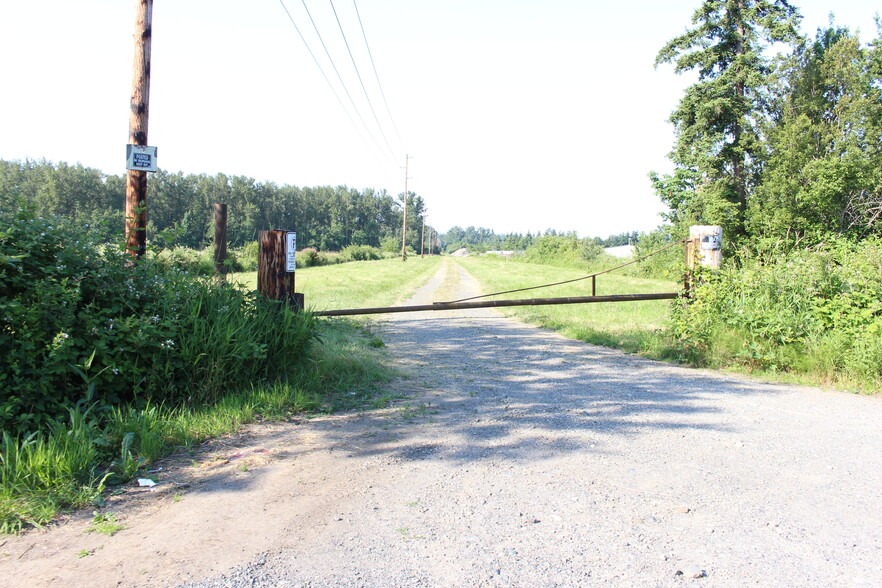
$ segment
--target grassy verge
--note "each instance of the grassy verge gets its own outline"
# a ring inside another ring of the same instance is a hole
[[[670,315],[670,301],[643,301],[635,302],[502,308],[503,313],[558,332],[575,339],[644,354],[658,358],[674,359],[680,356],[667,328]],[[531,263],[524,263],[496,258],[477,258],[471,257],[456,260],[479,280],[485,292],[502,291],[578,278],[591,272],[585,270],[567,269]],[[676,292],[681,286],[673,282],[613,274],[600,275],[597,279],[596,295],[640,293]],[[498,298],[586,296],[591,294],[591,280],[586,280],[549,288],[505,295]]]
[[[237,431],[244,424],[261,420],[284,419],[294,414],[336,411],[368,406],[381,407],[391,399],[381,389],[395,374],[383,359],[383,344],[366,321],[329,319],[317,322],[318,341],[307,347],[305,361],[293,361],[286,378],[270,383],[255,383],[199,406],[146,405],[140,406],[81,402],[64,418],[54,422],[45,430],[25,436],[4,432],[0,441],[0,533],[15,533],[29,526],[41,526],[51,521],[60,510],[101,504],[101,494],[108,485],[121,484],[144,473],[149,464],[181,446],[188,447],[213,437]],[[312,307],[328,308],[392,304],[417,289],[436,269],[441,258],[408,261],[388,260],[311,268],[298,272],[298,291],[306,291]],[[254,274],[240,274],[233,278],[253,287]]]
[[[408,297],[437,270],[442,259],[439,255],[425,258],[411,257],[404,263],[399,258],[370,261],[359,261],[338,265],[310,267],[296,271],[296,291],[304,293],[307,308],[314,311],[347,308],[359,308],[390,305]],[[244,287],[250,289],[256,289],[256,271],[231,275]]]

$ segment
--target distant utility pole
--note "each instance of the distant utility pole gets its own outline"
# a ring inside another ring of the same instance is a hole
[[[422,259],[424,257],[425,237],[425,215],[423,215],[422,219],[421,242],[421,246],[420,255]]]
[[[405,167],[405,179],[403,205],[404,209],[403,220],[402,245],[402,261],[406,261],[407,257],[406,252],[406,243],[407,221],[407,208],[408,186],[408,164],[410,156],[406,154]]]
[[[136,0],[135,43],[129,129],[129,145],[147,146],[149,95],[153,0]],[[147,217],[146,209],[147,189],[147,172],[143,170],[131,170],[127,170],[125,214],[127,251],[136,259],[140,259],[146,252],[146,239]]]

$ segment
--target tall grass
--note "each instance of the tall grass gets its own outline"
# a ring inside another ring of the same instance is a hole
[[[24,524],[40,525],[50,520],[61,506],[82,506],[98,495],[103,488],[103,481],[95,473],[95,465],[98,454],[95,441],[97,431],[94,418],[90,418],[89,412],[72,407],[68,422],[55,422],[46,433],[33,433],[21,439],[4,430],[0,444],[0,533],[18,532]]]
[[[263,419],[286,418],[305,411],[330,411],[354,408],[370,402],[394,373],[382,360],[382,344],[366,323],[339,319],[318,321],[242,294],[240,290],[207,285],[182,302],[187,325],[164,351],[190,366],[192,379],[176,381],[176,397],[191,392],[185,404],[163,397],[141,403],[110,404],[84,400],[68,410],[65,418],[51,421],[42,430],[28,434],[5,431],[0,444],[0,532],[18,532],[24,527],[46,524],[63,508],[76,508],[99,500],[105,484],[119,484],[145,472],[148,466],[178,447],[191,447],[209,438],[236,431],[244,424]],[[403,263],[399,260],[363,262],[298,271],[298,284],[307,288],[308,295],[332,305],[387,305],[415,290],[437,267],[440,259],[415,259]],[[87,398],[101,398],[102,379],[96,378],[92,358],[79,369],[91,391]],[[316,331],[319,340],[307,348],[301,344]],[[170,377],[159,364],[155,375],[160,380]],[[223,373],[238,372],[234,380],[225,379]]]

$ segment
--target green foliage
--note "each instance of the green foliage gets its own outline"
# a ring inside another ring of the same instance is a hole
[[[297,231],[299,245],[326,251],[338,251],[349,245],[379,247],[383,239],[400,234],[403,217],[399,199],[385,192],[368,189],[360,191],[341,186],[301,187],[258,182],[245,176],[209,175],[188,175],[160,170],[151,174],[148,202],[148,237],[153,245],[203,250],[210,245],[213,234],[212,203],[221,201],[229,206],[227,236],[229,249],[236,249],[256,240],[258,230],[281,228]],[[25,198],[42,217],[58,216],[72,220],[80,227],[88,225],[102,243],[120,239],[123,227],[125,176],[106,175],[95,169],[45,161],[0,161],[0,195]],[[411,192],[408,196],[407,243],[419,251],[426,208],[421,197]],[[438,251],[440,243],[435,239],[433,250]],[[170,238],[160,238],[167,230]],[[427,235],[433,232],[426,226]]]
[[[296,254],[296,262],[298,266],[304,268],[313,267],[319,265],[325,265],[320,262],[321,257],[318,251],[314,248],[304,248]]]
[[[103,488],[103,479],[96,474],[97,449],[93,441],[97,434],[97,421],[89,410],[84,411],[77,407],[69,410],[68,422],[54,421],[45,434],[33,433],[25,437],[16,437],[4,429],[0,443],[0,533],[17,533],[25,524],[37,526],[47,523],[61,506],[81,506],[90,502]]]
[[[210,402],[228,387],[281,377],[292,358],[299,357],[315,331],[311,320],[227,284],[206,281],[148,259],[134,265],[122,251],[100,246],[76,226],[59,226],[60,221],[41,218],[22,201],[4,197],[0,203],[0,256],[7,261],[0,268],[0,422],[5,430],[26,432],[39,429],[82,399],[89,387],[101,405],[154,402]]]
[[[213,250],[209,248],[199,251],[185,247],[175,247],[162,250],[156,257],[156,261],[168,267],[196,275],[208,276],[214,274],[215,269],[214,264]]]
[[[882,74],[874,64],[882,53],[880,43],[862,48],[857,37],[846,29],[832,27],[818,31],[815,41],[803,41],[792,56],[780,59],[776,80],[772,117],[766,124],[771,153],[763,181],[749,211],[752,233],[760,235],[810,235],[824,230],[861,236],[879,232],[882,203]]]
[[[769,67],[763,52],[767,43],[788,43],[796,40],[799,17],[794,7],[781,0],[707,0],[694,12],[692,29],[668,42],[658,53],[655,65],[672,63],[677,73],[698,71],[698,82],[689,87],[670,118],[676,129],[677,141],[671,156],[677,168],[673,176],[652,178],[660,196],[668,202],[677,204],[677,214],[685,214],[701,224],[725,224],[731,236],[741,235],[748,197],[757,180],[758,167],[765,154],[756,122],[762,108]]]
[[[646,277],[678,281],[682,281],[686,271],[685,257],[683,247],[672,247],[638,263],[638,273]],[[687,236],[679,231],[683,229],[677,229],[671,226],[663,226],[647,234],[641,236],[636,245],[636,257],[642,257],[660,250]]]
[[[585,267],[587,263],[596,259],[603,254],[603,248],[592,239],[580,239],[573,233],[563,235],[551,234],[533,238],[532,243],[527,249],[523,256],[518,257],[522,261],[566,267]]]
[[[119,531],[127,528],[124,524],[120,523],[116,513],[110,512],[106,512],[102,513],[97,511],[93,511],[93,518],[86,532],[103,534],[108,536],[112,536]]]
[[[240,248],[232,250],[230,250],[235,260],[233,267],[231,271],[242,272],[252,272],[257,271],[259,260],[259,245],[256,240],[250,241]]]
[[[809,373],[824,381],[857,382],[869,389],[879,388],[882,377],[882,240],[871,239],[858,244],[831,238],[820,246],[787,252],[780,247],[770,248],[760,254],[744,252],[737,265],[720,272],[704,274],[692,298],[677,305],[673,317],[674,333],[697,362],[713,365],[740,365],[750,369]]]
[[[342,249],[341,253],[344,259],[351,261],[369,261],[382,259],[382,255],[378,248],[373,247],[366,245],[351,245]]]
[[[470,226],[465,229],[455,225],[441,238],[444,243],[444,250],[449,253],[453,252],[461,248],[466,248],[473,252],[481,253],[491,250],[525,251],[532,243],[533,237],[531,233],[524,235],[513,233],[498,235],[493,231],[484,227],[477,228]]]
[[[656,64],[673,63],[676,72],[697,71],[699,81],[688,89],[671,117],[678,140],[670,156],[676,167],[671,175],[649,174],[655,191],[671,211],[665,216],[681,231],[691,224],[719,224],[725,228],[728,244],[749,245],[757,238],[801,238],[804,243],[830,231],[859,238],[882,234],[882,64],[882,36],[864,46],[849,29],[832,25],[818,31],[814,39],[803,39],[796,32],[796,10],[785,2],[718,0],[704,2],[693,18],[694,28],[668,43],[659,53]],[[762,52],[773,41],[793,44],[793,53],[767,58]]]

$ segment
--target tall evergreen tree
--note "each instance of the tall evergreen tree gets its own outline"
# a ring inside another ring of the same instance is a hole
[[[650,175],[661,199],[674,209],[678,220],[725,224],[730,232],[743,233],[745,212],[764,155],[757,128],[769,67],[762,51],[771,43],[791,43],[798,39],[797,27],[800,18],[795,7],[785,0],[705,0],[692,16],[693,27],[666,44],[656,57],[656,65],[672,63],[677,73],[697,71],[699,80],[689,87],[670,119],[675,126],[677,139],[671,158],[678,169],[673,176]]]

